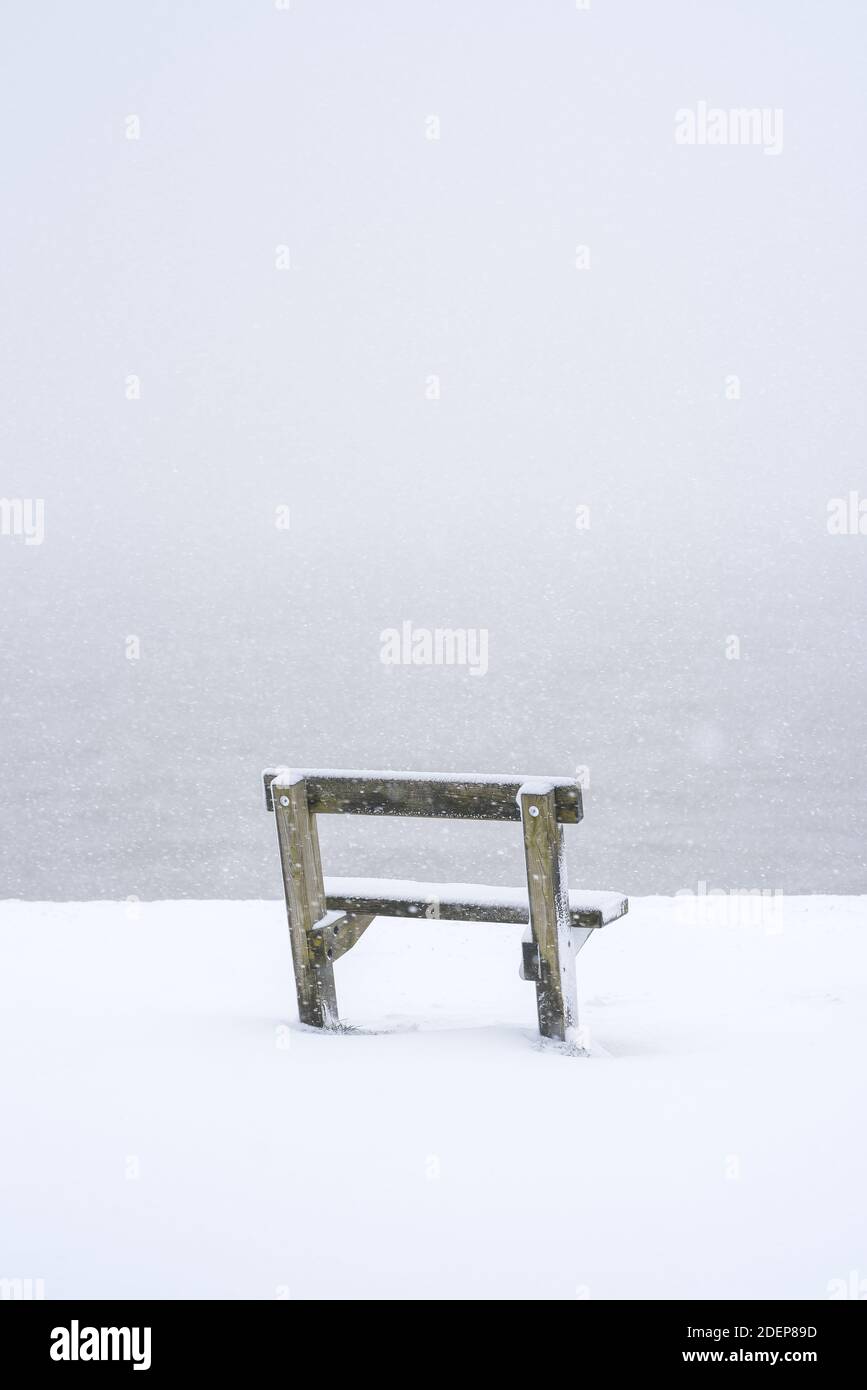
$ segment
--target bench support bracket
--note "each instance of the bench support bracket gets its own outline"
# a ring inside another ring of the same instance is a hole
[[[319,923],[312,930],[311,935],[320,941],[327,958],[334,963],[357,943],[363,933],[374,920],[374,915],[349,912],[343,914],[331,923]]]

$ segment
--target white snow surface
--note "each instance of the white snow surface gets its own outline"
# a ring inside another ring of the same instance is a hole
[[[583,1026],[589,1030],[589,1057],[568,1056],[537,1037],[533,986],[519,980],[521,927],[380,919],[336,966],[341,1017],[358,1030],[322,1035],[297,1024],[284,910],[281,902],[0,903],[0,1025],[2,1029],[0,1277],[44,1279],[46,1297],[441,1298],[828,1297],[829,1282],[867,1271],[863,1191],[867,898],[787,897],[766,927],[735,911],[688,923],[672,898],[631,899],[629,916],[593,936],[577,962]]]
[[[501,774],[474,772],[470,773],[428,772],[397,770],[336,769],[332,768],[295,768],[286,766],[277,768],[274,781],[283,786],[305,779],[361,779],[373,781],[440,782],[444,783],[509,786],[518,783],[541,794],[554,787],[577,785],[575,777],[563,775]],[[270,774],[275,768],[265,768],[263,775]]]

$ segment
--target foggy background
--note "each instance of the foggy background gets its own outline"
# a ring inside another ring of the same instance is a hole
[[[865,441],[865,12],[859,1],[737,3],[541,0],[325,0],[141,3],[7,5],[2,19],[2,497],[45,499],[45,542],[0,535],[3,760],[0,895],[36,898],[277,896],[281,891],[274,822],[264,811],[259,771],[268,764],[558,774],[590,770],[583,825],[568,832],[571,884],[642,894],[697,886],[867,893],[867,755],[864,736],[867,535],[829,535],[828,500],[867,489]],[[520,827],[328,818],[321,823],[326,872],[521,882]],[[488,629],[489,671],[382,665],[379,633],[408,619],[417,626]],[[783,109],[783,151],[675,144],[675,111],[698,104]]]

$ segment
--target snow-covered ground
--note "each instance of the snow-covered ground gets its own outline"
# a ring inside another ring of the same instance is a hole
[[[867,1276],[864,1177],[867,898],[778,899],[766,912],[730,899],[711,911],[661,898],[633,899],[629,916],[595,934],[579,957],[579,989],[591,1055],[571,1058],[539,1044],[532,986],[518,979],[521,927],[379,920],[336,968],[342,1017],[359,1031],[323,1036],[297,1026],[284,909],[279,902],[0,903],[2,1104],[0,1277],[43,1279],[46,1297],[680,1297],[827,1297],[833,1281]]]

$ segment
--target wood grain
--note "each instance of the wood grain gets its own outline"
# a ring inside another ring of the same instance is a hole
[[[456,776],[452,779],[437,777],[425,778],[425,774],[356,773],[305,771],[292,776],[304,776],[311,814],[352,814],[508,821],[520,822],[521,816],[516,801],[517,794],[526,779],[519,776]],[[554,787],[555,812],[558,823],[578,824],[583,815],[581,788],[574,779],[560,777],[547,779]],[[263,774],[267,810],[274,810],[271,785],[283,770],[271,768]]]
[[[523,827],[532,938],[538,948],[536,990],[539,1027],[542,1036],[569,1042],[574,1037],[577,1027],[577,998],[574,951],[571,938],[567,883],[562,830],[557,823],[554,793],[522,789],[519,797]],[[531,964],[524,952],[525,968]]]
[[[326,912],[325,894],[315,822],[309,813],[305,783],[301,781],[282,789],[276,800],[275,810],[300,1022],[316,1027],[329,1028],[336,1026],[338,1018],[332,959],[328,956],[326,942],[312,930]]]

